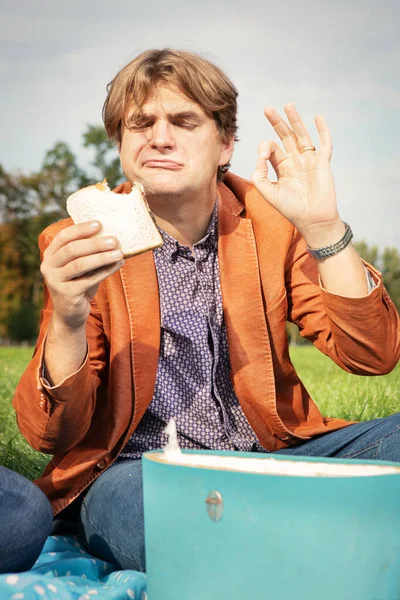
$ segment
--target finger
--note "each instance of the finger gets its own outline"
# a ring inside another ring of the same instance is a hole
[[[60,275],[61,281],[68,281],[82,277],[92,272],[120,261],[123,257],[123,252],[119,249],[112,251],[78,258],[70,262],[60,270]]]
[[[282,141],[286,152],[290,153],[297,152],[299,150],[296,137],[293,132],[273,107],[268,107],[264,109],[264,113],[267,118],[274,129]]]
[[[54,238],[46,250],[46,255],[53,255],[62,247],[72,241],[85,238],[91,237],[100,230],[101,224],[97,221],[91,221],[69,226],[61,230]]]
[[[259,156],[262,152],[265,161],[269,161],[274,169],[274,170],[279,178],[282,174],[282,167],[284,162],[287,158],[285,154],[277,143],[273,141],[268,142],[262,142],[259,147]]]
[[[74,284],[74,294],[81,294],[85,293],[92,288],[99,284],[108,277],[119,270],[125,263],[125,260],[120,260],[118,262],[108,266],[103,267],[95,271],[93,271],[78,279],[70,282],[71,285]]]
[[[332,152],[332,142],[331,137],[328,126],[324,117],[320,114],[316,116],[315,121],[319,136],[320,145],[318,155],[325,159],[329,162],[331,158]]]
[[[61,247],[51,258],[51,265],[57,268],[61,268],[70,262],[81,257],[83,257],[107,251],[118,248],[118,240],[114,237],[98,237],[74,240]]]
[[[267,162],[275,152],[278,145],[274,142],[262,142],[259,146],[258,160],[256,166],[256,168],[252,176],[252,181],[258,190],[267,200],[274,196],[274,184],[268,179],[268,166]]]
[[[287,103],[284,108],[289,121],[292,127],[297,140],[297,144],[300,150],[303,148],[308,147],[313,145],[311,137],[306,128],[294,104],[292,103]]]

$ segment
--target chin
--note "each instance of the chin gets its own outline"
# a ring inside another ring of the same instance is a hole
[[[169,197],[174,196],[178,197],[183,195],[191,191],[186,188],[179,186],[173,186],[149,185],[145,187],[146,195],[149,197]]]
[[[158,174],[152,177],[146,177],[141,180],[147,195],[156,196],[165,196],[176,195],[178,196],[190,191],[192,187],[185,182],[176,177],[172,178],[170,176],[166,176],[162,174]]]

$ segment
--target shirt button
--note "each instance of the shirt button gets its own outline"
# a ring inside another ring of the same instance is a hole
[[[203,263],[198,263],[197,265],[197,269],[201,272],[205,271],[204,270],[204,266]]]
[[[105,468],[107,465],[107,463],[105,459],[103,459],[99,461],[100,462],[96,464],[97,468],[101,470],[105,469]]]

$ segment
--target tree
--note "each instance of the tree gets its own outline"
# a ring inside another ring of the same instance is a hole
[[[75,191],[94,182],[78,164],[76,157],[67,144],[59,140],[45,155],[41,169],[28,175],[20,173],[9,173],[0,164],[0,253],[1,257],[0,274],[0,336],[17,340],[30,339],[35,335],[41,301],[43,283],[39,268],[40,260],[37,240],[40,232],[50,224],[67,216],[66,207],[66,200]],[[98,171],[97,180],[107,179],[111,188],[124,180],[116,147],[107,137],[104,127],[89,125],[83,136],[83,144],[94,151],[93,165]]]
[[[354,244],[361,257],[379,270],[382,274],[384,284],[398,311],[400,311],[400,256],[397,248],[385,248],[381,254],[376,246],[370,246],[364,241]]]
[[[400,312],[400,258],[399,251],[395,248],[385,248],[382,257],[382,273],[385,286],[398,311]]]
[[[35,215],[50,213],[60,218],[67,216],[66,208],[66,199],[74,192],[90,183],[86,173],[79,167],[75,156],[65,142],[58,141],[46,154],[40,171],[24,177],[22,181],[31,196]]]
[[[31,213],[32,209],[31,203],[32,199],[23,184],[23,175],[19,173],[8,173],[0,164],[0,223],[9,223],[15,220],[23,218],[27,216]]]
[[[0,280],[0,335],[18,340],[34,338],[37,324],[43,283],[39,268],[40,260],[37,242],[39,234],[46,226],[66,216],[66,200],[71,193],[89,183],[86,175],[77,163],[76,158],[65,142],[57,142],[46,154],[40,170],[29,175],[18,173],[8,173],[0,165],[0,249],[1,257]]]
[[[98,179],[102,180],[106,178],[111,190],[124,180],[119,157],[115,143],[109,139],[103,126],[88,125],[86,131],[83,135],[84,147],[94,150],[94,159],[91,164],[98,170]]]
[[[368,245],[364,240],[362,241],[354,243],[354,246],[360,255],[365,261],[374,266],[378,268],[379,262],[379,250],[376,245],[372,246],[368,246]]]

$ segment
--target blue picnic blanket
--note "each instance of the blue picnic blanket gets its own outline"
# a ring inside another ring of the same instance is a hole
[[[40,556],[31,570],[23,573],[0,575],[0,600],[127,600],[131,599],[142,600],[147,600],[146,587],[146,574],[131,570],[118,570],[114,565],[95,558],[89,554],[79,541],[78,536],[65,536],[56,535],[48,537]]]

